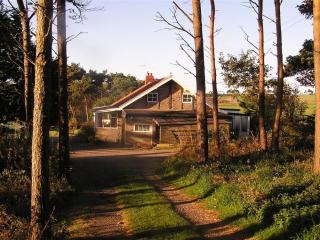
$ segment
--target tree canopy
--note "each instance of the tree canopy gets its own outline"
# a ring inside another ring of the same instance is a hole
[[[299,5],[297,6],[299,11],[300,11],[301,14],[306,15],[304,16],[308,19],[311,19],[313,16],[313,0],[303,0],[303,2]]]
[[[285,68],[285,72],[286,76],[294,76],[298,77],[296,78],[299,83],[304,86],[314,86],[314,68],[313,47],[313,40],[309,39],[310,40],[305,40],[305,41],[302,48],[297,55],[291,55],[287,57],[287,62]]]
[[[2,3],[0,1],[0,72],[0,104],[1,108],[0,113],[0,121],[7,121],[12,120],[18,117],[22,118],[23,110],[23,98],[20,90],[23,88],[22,77],[22,59],[23,57],[22,52],[19,48],[18,44],[21,40],[20,34],[21,30],[21,26],[19,17],[16,13],[4,10]]]

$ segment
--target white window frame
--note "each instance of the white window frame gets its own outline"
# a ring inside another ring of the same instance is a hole
[[[183,93],[182,98],[182,102],[185,103],[192,103],[193,102],[193,98],[192,94],[188,93]],[[186,95],[190,96],[191,100],[192,101],[184,101],[184,96]]]
[[[136,132],[148,133],[152,132],[152,126],[151,124],[141,123],[136,123],[135,122],[133,131]],[[149,130],[147,131],[142,130],[138,130],[136,129],[138,125],[143,126],[148,126],[149,128]]]
[[[101,121],[101,128],[112,129],[117,129],[118,127],[118,118],[117,113],[108,112],[106,113],[101,113],[103,114],[107,114],[108,117],[109,115],[109,117],[110,122],[112,118],[115,118],[116,120],[116,127],[108,126],[104,126],[103,121],[104,119],[102,114]],[[108,119],[108,118],[106,119],[107,121]],[[115,116],[112,116],[113,115]]]
[[[152,93],[148,93],[147,96],[147,102],[149,103],[150,102],[151,103],[158,102],[158,93],[154,92],[150,92]],[[149,98],[150,96],[151,100]],[[157,100],[154,100],[155,99]]]

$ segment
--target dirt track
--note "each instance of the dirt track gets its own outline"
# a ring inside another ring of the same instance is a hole
[[[69,229],[71,233],[70,239],[138,239],[133,236],[129,236],[122,217],[121,209],[117,204],[115,200],[116,193],[114,188],[121,172],[133,171],[139,172],[171,203],[173,208],[179,215],[187,220],[205,239],[228,240],[249,239],[240,230],[225,223],[219,220],[217,213],[211,210],[205,209],[204,205],[197,200],[186,196],[181,189],[177,189],[163,181],[153,173],[156,168],[167,156],[175,154],[171,151],[163,150],[159,151],[151,150],[115,149],[97,148],[96,149],[78,150],[72,154],[73,176],[75,185],[81,190],[74,203],[74,207],[68,212],[68,218],[71,223]]]

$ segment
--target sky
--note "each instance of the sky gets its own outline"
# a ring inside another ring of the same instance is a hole
[[[91,69],[101,71],[106,69],[110,72],[120,72],[135,76],[139,79],[144,79],[147,72],[152,72],[157,79],[172,74],[175,79],[187,86],[191,90],[195,89],[195,80],[192,75],[186,74],[184,70],[173,64],[177,61],[189,69],[193,71],[193,64],[179,48],[179,42],[176,35],[177,31],[166,30],[167,25],[162,22],[155,21],[158,12],[171,21],[172,0],[92,0],[89,7],[97,10],[86,12],[84,22],[76,23],[68,18],[68,36],[84,32],[68,44],[68,61],[78,63],[87,70]],[[226,54],[237,54],[252,48],[246,41],[240,27],[248,33],[253,43],[258,43],[258,30],[255,12],[243,6],[244,0],[216,0],[216,29],[222,28],[215,38],[217,58],[220,53]],[[284,59],[289,55],[297,54],[305,39],[313,38],[312,27],[312,22],[304,18],[298,11],[296,7],[302,0],[284,0],[282,6],[283,51]],[[269,52],[266,56],[266,63],[274,68],[273,72],[276,76],[276,58],[272,53],[276,52],[275,44],[275,24],[265,18],[265,49]],[[209,35],[208,30],[210,10],[210,0],[202,0],[203,33],[205,45],[209,47]],[[265,0],[264,12],[269,18],[274,18],[274,0]],[[219,66],[218,67],[218,92],[225,92],[227,88],[224,84]],[[176,2],[186,11],[191,13],[191,0],[177,0]],[[207,92],[211,90],[209,71],[206,71]],[[180,15],[181,22],[188,28],[192,29],[191,25]],[[210,69],[210,60],[206,58],[206,69]]]

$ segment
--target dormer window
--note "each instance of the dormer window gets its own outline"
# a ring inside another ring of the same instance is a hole
[[[148,94],[147,95],[147,102],[158,102],[158,93],[150,93]]]
[[[185,103],[192,103],[192,98],[193,96],[192,95],[188,93],[184,93],[182,97],[182,102]]]

